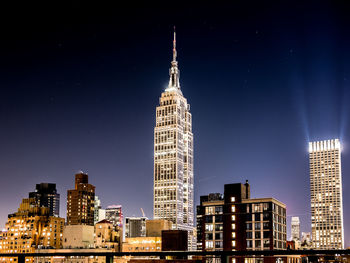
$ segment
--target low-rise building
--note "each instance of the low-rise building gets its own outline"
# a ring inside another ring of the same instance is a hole
[[[125,238],[125,242],[123,242],[122,251],[125,252],[150,252],[161,251],[162,245],[162,238],[160,237],[136,237],[134,238]]]
[[[137,237],[145,237],[146,235],[146,223],[147,217],[126,217],[125,220],[125,236],[126,238]]]
[[[63,231],[63,248],[68,249],[79,248],[83,249],[84,248],[94,248],[94,226],[88,225],[65,225]]]
[[[149,237],[161,237],[162,235],[162,231],[165,230],[172,230],[172,227],[173,225],[171,221],[164,219],[154,219],[152,220],[146,220],[146,236]]]
[[[112,222],[110,222],[106,220],[103,220],[95,224],[95,248],[104,248],[109,249],[115,251],[121,251],[122,239],[122,230],[113,226]]]

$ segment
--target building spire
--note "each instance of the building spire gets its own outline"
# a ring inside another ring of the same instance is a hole
[[[174,25],[174,32],[173,47],[173,63],[174,61],[175,63],[177,54],[176,49],[176,28]]]
[[[182,94],[180,87],[179,78],[180,72],[178,68],[177,56],[176,45],[176,32],[175,27],[174,25],[174,29],[173,48],[173,58],[171,62],[171,67],[169,71],[169,76],[170,76],[168,88],[167,87],[166,91],[174,91],[174,90],[179,92]]]

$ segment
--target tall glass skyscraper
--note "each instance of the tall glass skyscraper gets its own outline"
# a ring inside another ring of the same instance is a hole
[[[343,215],[342,192],[341,154],[341,146],[338,139],[331,140],[311,142],[309,144],[310,181],[311,199],[312,243],[314,249],[342,249],[344,246]]]
[[[174,31],[173,52],[173,57],[169,74],[170,77],[168,86],[161,95],[159,105],[156,109],[156,125],[154,131],[154,219],[166,219],[172,221],[174,229],[180,229],[193,231],[194,225],[194,209],[193,205],[194,201],[193,190],[193,148],[192,117],[190,111],[190,106],[181,91],[179,79],[180,72],[178,66],[176,48],[176,37]]]

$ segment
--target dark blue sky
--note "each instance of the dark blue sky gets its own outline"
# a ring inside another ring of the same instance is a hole
[[[176,24],[180,80],[183,92],[191,105],[193,119],[195,158],[195,196],[197,204],[200,195],[223,191],[223,184],[250,180],[253,197],[274,197],[287,204],[288,224],[292,215],[301,217],[302,231],[310,231],[310,207],[307,145],[309,140],[341,138],[344,148],[342,155],[343,169],[344,219],[347,246],[350,245],[349,211],[350,163],[349,109],[350,95],[350,34],[349,7],[335,1],[310,2],[280,1],[272,2],[258,1],[210,2],[174,3],[173,7],[148,3],[127,6],[102,4],[97,6],[73,1],[69,4],[47,4],[3,7],[1,22],[0,65],[0,173],[1,179],[0,204],[0,225],[4,225],[8,213],[16,211],[21,200],[41,182],[55,182],[61,195],[61,215],[65,216],[66,191],[74,186],[74,173],[80,170],[87,172],[103,205],[122,204],[125,216],[140,215],[141,206],[148,217],[152,217],[153,175],[153,130],[155,122],[155,110],[160,95],[167,84],[171,55],[172,27]]]

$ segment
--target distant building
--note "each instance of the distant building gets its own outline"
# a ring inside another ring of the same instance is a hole
[[[292,217],[291,220],[291,240],[294,241],[300,241],[300,222],[299,217]]]
[[[273,198],[262,198],[250,199],[250,184],[237,184],[226,184],[224,187],[224,195],[218,194],[211,194],[200,197],[200,204],[197,208],[197,238],[198,250],[209,251],[229,251],[236,250],[240,251],[249,250],[263,250],[286,249],[286,205],[279,201]],[[241,260],[237,258],[237,263]]]
[[[57,192],[56,188],[56,184],[50,183],[39,183],[41,184],[36,184],[36,188],[34,192],[30,192],[29,194],[29,198],[35,198],[37,203],[40,207],[47,207],[50,209],[49,212],[49,216],[54,216],[59,217],[60,196]]]
[[[123,228],[123,219],[122,206],[120,205],[110,205],[112,206],[108,206],[105,211],[105,219],[113,223],[114,226],[119,226],[117,227]]]
[[[301,235],[301,248],[304,249],[311,249],[312,247],[312,242],[311,233],[309,232],[302,232]]]
[[[100,221],[104,220],[106,216],[106,210],[101,208],[101,202],[99,198],[95,194],[94,211],[94,224],[95,224]]]
[[[103,220],[95,224],[95,248],[105,248],[110,249],[114,251],[119,252],[121,251],[122,239],[122,230],[118,227],[114,227],[112,223],[106,220]]]
[[[67,195],[67,225],[89,225],[94,226],[94,210],[95,190],[95,186],[88,183],[88,175],[82,172],[75,175],[75,189],[71,190],[68,190]]]
[[[63,248],[93,248],[94,246],[94,226],[90,225],[65,225],[63,231]]]
[[[147,217],[126,217],[125,220],[125,236],[126,238],[137,237],[145,237],[146,235],[146,223]]]
[[[172,222],[168,220],[162,219],[155,219],[151,220],[146,220],[146,236],[149,237],[161,237],[162,235],[162,231],[165,230],[172,230]]]
[[[342,196],[342,184],[341,161],[341,146],[338,139],[334,139],[332,140],[328,140],[312,142],[309,143],[310,186],[311,194],[311,218],[312,236],[313,240],[312,245],[314,249],[343,249],[344,247],[343,209]]]
[[[41,207],[35,198],[24,198],[17,212],[9,215],[5,227],[6,230],[2,234],[1,246],[0,253],[32,253],[38,248],[60,248],[62,241],[62,234],[64,223],[64,218],[55,217],[49,215],[50,209],[47,207]]]

